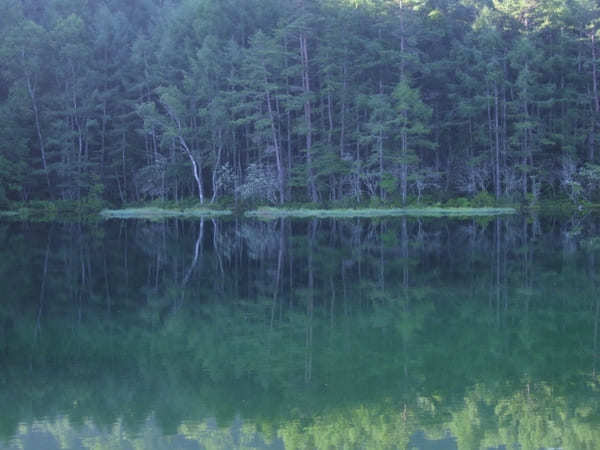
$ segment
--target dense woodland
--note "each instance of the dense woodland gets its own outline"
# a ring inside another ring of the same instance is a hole
[[[462,197],[533,202],[540,198],[569,198],[575,201],[598,201],[600,173],[600,95],[598,85],[600,10],[595,0],[127,0],[0,0],[0,201],[5,205],[8,201],[101,199],[117,204],[154,200],[172,201],[285,203],[290,202],[395,204]]]

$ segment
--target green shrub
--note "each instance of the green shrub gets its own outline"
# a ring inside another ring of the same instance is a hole
[[[357,207],[358,203],[357,203],[355,198],[351,197],[343,197],[343,198],[330,202],[330,204],[331,208],[336,209],[352,209]]]
[[[468,199],[464,197],[459,197],[451,199],[450,199],[444,204],[448,207],[452,207],[463,208],[470,207],[470,203]]]
[[[471,204],[473,207],[477,207],[494,206],[496,203],[495,198],[491,194],[486,191],[482,191],[477,194],[471,199]]]
[[[379,208],[383,206],[384,206],[384,202],[378,197],[371,197],[368,204],[369,208]]]

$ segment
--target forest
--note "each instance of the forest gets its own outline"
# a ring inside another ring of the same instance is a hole
[[[600,94],[598,90],[598,47],[600,7],[592,0],[130,0],[0,0],[0,207],[6,209],[12,202],[94,202],[116,205],[155,201],[209,204],[333,204],[338,206],[431,203],[453,200],[534,204],[542,199],[561,199],[577,203],[600,201]]]

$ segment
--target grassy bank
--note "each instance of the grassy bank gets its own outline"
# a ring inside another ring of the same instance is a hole
[[[600,212],[600,204],[587,202],[583,203],[575,203],[563,200],[543,200],[533,205],[528,205],[525,209],[526,212],[532,212],[539,213],[543,215],[569,215],[585,213],[596,213]]]
[[[282,208],[265,207],[254,210],[245,212],[247,217],[270,218],[282,218],[286,217],[297,218],[342,218],[365,217],[382,217],[409,216],[416,217],[420,216],[433,217],[458,217],[481,216],[500,215],[517,214],[517,209],[506,207],[499,208],[491,207],[479,208],[457,207],[430,207],[416,208],[412,207],[406,208],[376,208],[354,209],[294,209]]]
[[[577,204],[564,199],[543,200],[534,204],[509,204],[490,206],[491,200],[486,198],[486,203],[459,198],[449,200],[444,203],[412,204],[406,206],[378,204],[344,204],[322,205],[314,203],[293,203],[280,206],[236,205],[231,202],[224,202],[207,205],[202,205],[191,199],[178,202],[159,202],[132,204],[120,208],[102,209],[100,202],[36,201],[9,204],[6,210],[0,211],[0,219],[44,222],[59,221],[95,221],[105,219],[136,219],[159,220],[169,218],[208,218],[235,215],[265,219],[288,218],[325,218],[386,217],[478,217],[516,214],[569,215],[576,215],[600,212],[600,205],[589,203]]]
[[[110,210],[101,210],[100,215],[106,219],[151,219],[174,218],[191,218],[214,217],[231,215],[233,211],[224,209],[222,210],[202,208],[172,209],[168,209],[155,207],[143,207],[139,208],[130,208]]]
[[[70,222],[93,221],[98,220],[98,213],[101,203],[97,202],[85,201],[75,202],[77,201],[54,200],[56,201],[43,201],[11,202],[5,210],[0,210],[0,219],[35,222]]]
[[[0,218],[5,217],[18,217],[19,215],[20,214],[16,211],[0,211]]]

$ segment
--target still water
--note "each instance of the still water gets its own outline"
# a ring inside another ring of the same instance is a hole
[[[0,223],[0,448],[195,449],[259,448],[263,449],[396,448],[403,449],[556,448],[575,449],[600,448],[600,218],[511,217],[466,219],[302,220],[111,221],[95,224]]]

